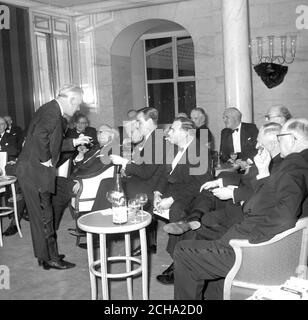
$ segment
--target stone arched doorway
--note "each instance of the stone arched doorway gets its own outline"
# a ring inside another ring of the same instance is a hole
[[[110,49],[111,63],[112,91],[114,119],[115,125],[120,125],[126,118],[127,111],[133,108],[137,109],[148,105],[156,107],[160,113],[159,123],[170,123],[178,112],[184,112],[189,113],[190,109],[196,105],[194,70],[194,55],[192,39],[182,26],[172,21],[160,19],[149,19],[132,24],[121,31],[114,40]]]

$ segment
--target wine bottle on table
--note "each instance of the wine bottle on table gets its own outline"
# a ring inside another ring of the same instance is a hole
[[[121,170],[122,166],[116,166],[116,177],[115,184],[113,190],[114,191],[113,196],[112,208],[113,214],[113,223],[118,224],[123,224],[127,222],[127,203],[121,179]]]

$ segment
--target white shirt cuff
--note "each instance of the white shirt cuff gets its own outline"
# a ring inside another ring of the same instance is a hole
[[[224,179],[220,178],[216,181],[218,182],[218,185],[221,189],[223,186],[223,180]]]
[[[268,173],[266,174],[258,174],[256,177],[257,180],[259,180],[267,177],[271,175]]]

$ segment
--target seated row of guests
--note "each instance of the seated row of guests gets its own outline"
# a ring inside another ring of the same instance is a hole
[[[258,172],[257,176],[253,180],[253,193],[245,202],[235,221],[224,226],[225,221],[230,218],[227,211],[214,211],[204,215],[202,232],[197,230],[197,239],[180,241],[176,246],[173,254],[174,264],[174,299],[202,299],[205,291],[205,299],[222,299],[224,279],[234,264],[235,254],[228,242],[232,239],[247,239],[252,243],[260,243],[268,240],[277,234],[295,226],[296,221],[305,214],[305,207],[308,194],[308,119],[290,119],[280,129],[279,125],[270,123],[261,128],[258,139],[260,143],[258,154],[253,158]],[[273,155],[266,148],[269,139],[273,142],[279,144],[282,161],[278,164],[272,158],[277,151]],[[210,183],[203,187],[209,188]],[[212,232],[208,232],[210,228]]]
[[[207,190],[203,190],[194,202],[190,210],[190,220],[182,220],[176,223],[172,222],[164,227],[165,231],[174,235],[180,235],[192,229],[190,221],[199,221],[203,217],[200,225],[204,226],[211,225],[205,230],[208,237],[218,234],[221,229],[225,230],[229,226],[237,222],[238,216],[242,216],[242,202],[247,200],[252,193],[252,189],[250,181],[256,174],[256,168],[253,164],[246,175],[240,174],[235,174],[236,183],[234,183],[234,174],[228,172],[220,174],[226,179],[205,183],[206,189],[213,188],[217,188],[212,192],[208,192]],[[271,166],[273,167],[281,161],[281,159],[278,154],[280,153],[279,145],[275,133],[279,133],[280,126],[292,117],[289,111],[284,105],[277,105],[269,108],[265,117],[266,123],[276,121],[278,124],[271,123],[270,128],[266,128],[258,135],[256,148],[266,147],[273,159]],[[173,284],[174,280],[174,266],[172,263],[162,274],[157,277],[158,281],[164,284]],[[206,213],[211,213],[217,209],[219,220],[213,223],[211,217],[216,217],[216,215]],[[230,110],[232,114],[240,120],[240,113],[236,110]],[[239,185],[240,182],[241,188],[228,188],[227,185]],[[167,249],[172,258],[173,256],[173,247]],[[189,239],[190,233],[183,238]],[[257,149],[254,150],[250,156],[256,153]],[[233,178],[233,183],[230,179],[230,174]],[[214,223],[215,228],[211,227]],[[215,201],[212,200],[214,195]],[[197,225],[194,222],[193,226]],[[268,132],[270,134],[263,134]],[[206,218],[206,224],[204,221]],[[232,143],[230,149],[232,148]],[[177,239],[182,240],[182,238]]]

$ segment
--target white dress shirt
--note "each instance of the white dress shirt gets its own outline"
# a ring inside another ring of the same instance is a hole
[[[190,141],[179,150],[177,154],[173,160],[172,163],[172,169],[170,173],[170,174],[172,173],[179,162],[183,155],[186,151],[189,146],[193,140],[193,139]]]
[[[234,151],[236,153],[240,153],[241,151],[241,138],[240,140],[241,132],[241,122],[240,125],[233,131],[232,135]]]

